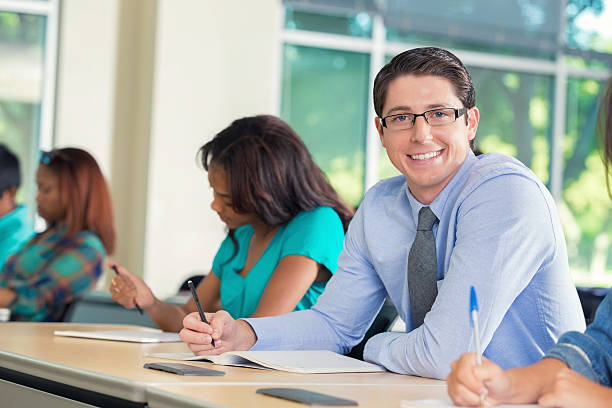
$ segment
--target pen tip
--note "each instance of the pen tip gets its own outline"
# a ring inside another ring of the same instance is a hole
[[[470,310],[478,310],[478,307],[476,294],[474,286],[471,286],[470,293]]]

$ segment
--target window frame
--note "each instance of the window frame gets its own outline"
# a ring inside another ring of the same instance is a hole
[[[41,16],[46,18],[45,23],[45,37],[43,46],[42,77],[41,104],[38,143],[34,151],[49,150],[53,147],[55,128],[55,113],[58,55],[60,0],[0,0],[0,11]],[[35,216],[34,203],[36,195],[34,191],[28,191],[26,204],[35,222],[35,230],[42,230],[45,224],[41,217]],[[22,159],[23,165],[38,160],[38,157],[28,157]]]

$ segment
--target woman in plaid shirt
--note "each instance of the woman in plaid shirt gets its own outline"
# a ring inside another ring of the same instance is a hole
[[[37,234],[9,259],[0,273],[0,307],[11,308],[11,319],[21,321],[55,321],[60,320],[66,308],[79,294],[93,286],[102,273],[105,255],[112,254],[115,247],[115,233],[111,200],[107,184],[95,160],[89,153],[77,148],[62,148],[43,154],[36,176],[38,188],[37,202],[39,215],[47,222],[47,230]]]

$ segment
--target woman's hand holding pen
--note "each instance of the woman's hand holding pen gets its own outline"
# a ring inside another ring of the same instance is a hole
[[[114,301],[129,309],[134,308],[136,304],[145,309],[152,306],[157,300],[146,283],[118,264],[114,263],[108,264],[111,268],[115,265],[117,272],[111,282],[110,289],[113,301]]]
[[[179,334],[182,341],[187,343],[192,352],[197,355],[216,355],[227,351],[242,350],[247,350],[255,344],[256,338],[254,331],[249,324],[242,320],[235,320],[225,311],[222,310],[215,313],[204,313],[209,324],[202,322],[198,312],[194,312],[187,315],[183,321],[183,328]],[[213,347],[211,342],[214,338],[215,346]]]
[[[511,382],[509,376],[497,365],[483,357],[481,366],[476,363],[476,357],[474,353],[466,353],[457,360],[451,363],[451,372],[447,378],[448,392],[455,404],[463,406],[480,406],[480,394],[486,394],[486,399],[487,405],[496,405],[506,400],[511,390]]]

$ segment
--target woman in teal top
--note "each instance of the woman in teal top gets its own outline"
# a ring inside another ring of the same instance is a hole
[[[203,166],[208,172],[208,179],[213,191],[212,208],[229,229],[228,235],[221,245],[213,261],[212,270],[196,289],[205,312],[226,311],[236,318],[254,316],[271,316],[308,308],[313,305],[337,267],[336,261],[341,251],[344,234],[353,213],[343,202],[327,181],[300,138],[288,124],[275,116],[256,116],[236,120],[202,147],[199,152]],[[182,306],[171,305],[156,298],[143,281],[118,265],[119,273],[110,284],[113,299],[127,308],[133,308],[136,302],[163,330],[177,331],[181,330],[183,317],[197,309],[192,299]]]
[[[248,254],[249,244],[255,231],[251,225],[245,225],[237,229],[234,234],[239,250],[234,256],[234,245],[229,237],[224,240],[213,262],[212,271],[220,281],[220,297],[222,308],[235,318],[250,316],[254,314],[268,282],[282,258],[292,255],[299,255],[312,259],[332,273],[337,269],[337,259],[342,247],[344,235],[340,218],[332,208],[321,206],[312,210],[301,212],[289,222],[280,226],[263,253],[244,278],[240,273],[244,267]],[[311,308],[324,289],[327,281],[314,281],[293,310],[302,310]]]

